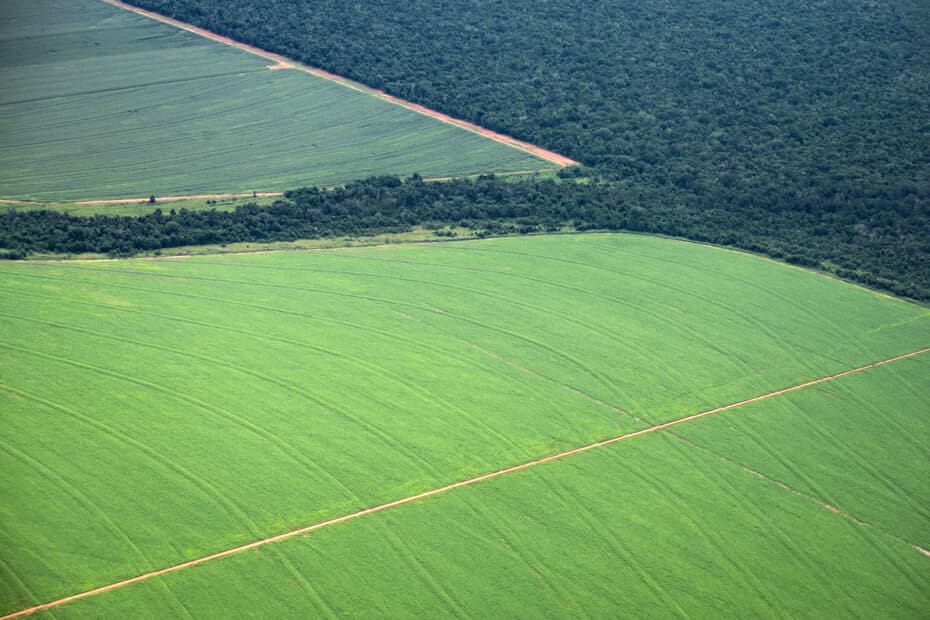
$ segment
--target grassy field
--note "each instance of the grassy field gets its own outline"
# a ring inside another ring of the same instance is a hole
[[[270,71],[266,60],[94,0],[15,0],[5,3],[0,18],[0,190],[0,197],[52,201],[284,190],[309,185],[328,186],[377,173],[407,174],[418,172],[427,177],[459,176],[488,171],[514,171],[553,167],[525,153],[336,84],[295,70]]]
[[[166,213],[173,209],[177,210],[186,209],[193,211],[201,211],[214,209],[218,211],[233,211],[236,207],[253,203],[262,205],[274,203],[275,197],[253,197],[249,196],[214,199],[203,198],[179,200],[158,200],[151,204],[148,199],[124,203],[100,204],[85,204],[73,202],[20,202],[0,203],[0,213],[11,208],[19,211],[48,210],[86,217],[97,215],[128,216],[138,216],[147,214],[159,209]]]
[[[87,217],[97,215],[130,216],[139,216],[151,213],[158,209],[167,214],[172,209],[178,210],[185,209],[193,211],[215,210],[220,211],[233,211],[239,206],[255,203],[261,205],[270,204],[280,198],[276,196],[246,195],[215,198],[196,198],[172,199],[158,198],[154,204],[147,198],[120,203],[72,202],[9,201],[0,203],[0,213],[13,209],[20,211],[47,210]],[[542,171],[529,174],[523,172],[495,175],[513,181],[531,176],[538,179],[551,179],[558,183],[567,182],[551,171]],[[587,183],[588,179],[573,180],[570,182]]]
[[[922,358],[903,361],[812,390],[745,407],[740,414],[713,418],[679,431],[683,437],[721,457],[729,459],[834,507],[900,539],[930,550],[930,429],[930,395],[926,385],[930,372],[930,360]]]
[[[445,234],[455,233],[455,240],[477,239],[476,230],[457,227],[446,227],[439,229],[417,228],[403,233],[387,233],[363,237],[351,236],[303,239],[291,241],[261,242],[238,242],[234,243],[182,246],[168,249],[143,252],[133,258],[182,258],[196,256],[208,256],[220,254],[234,254],[316,250],[396,244],[415,243],[441,243],[451,241],[449,237],[436,235],[437,230]],[[70,254],[66,255],[52,253],[42,254],[30,255],[28,260],[41,261],[76,260],[83,261],[108,259],[107,255],[96,253]]]
[[[241,617],[377,616],[566,617],[873,617],[922,618],[930,606],[930,560],[881,530],[860,526],[827,510],[669,436],[651,435],[412,505],[149,582],[75,603],[56,617],[154,617],[162,613],[218,618],[233,607]],[[923,382],[930,367],[926,362],[911,378]],[[837,470],[842,464],[823,459],[821,464]],[[930,500],[926,487],[919,499]]]
[[[930,311],[802,270],[736,252],[650,237],[617,234],[559,236],[176,259],[0,264],[0,489],[0,612],[14,610],[579,445],[930,346]],[[312,604],[353,613],[443,610],[473,613],[493,599],[503,615],[535,611],[665,615],[684,607],[705,615],[819,611],[836,598],[849,613],[918,615],[926,606],[927,560],[907,545],[925,543],[927,425],[913,418],[927,407],[927,363],[921,357],[745,408],[728,412],[661,437],[652,435],[387,513],[72,607],[74,613],[159,615],[163,606],[222,616],[232,587],[244,609],[304,612]],[[876,525],[867,529],[743,469],[743,465]],[[891,463],[896,440],[906,445],[901,462]]]

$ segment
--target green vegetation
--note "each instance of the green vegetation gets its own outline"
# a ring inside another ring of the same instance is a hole
[[[925,413],[930,410],[930,397],[926,385],[930,372],[930,361],[925,357],[899,362],[817,388],[745,407],[739,414],[709,419],[699,425],[683,427],[677,432],[691,441],[843,511],[899,539],[930,549],[930,532],[925,525],[930,521],[930,421]]]
[[[268,71],[269,61],[94,0],[15,0],[5,3],[0,21],[0,73],[4,86],[0,98],[0,197],[54,201],[282,190],[303,185],[331,185],[378,173],[421,173],[427,176],[456,176],[491,171],[512,171],[551,167],[535,157],[326,80],[293,70]]]
[[[251,204],[264,205],[273,203],[276,197],[247,197],[219,198],[215,199],[205,198],[178,200],[163,200],[157,199],[153,204],[147,199],[134,202],[102,204],[87,204],[75,202],[18,202],[0,203],[0,213],[13,210],[18,212],[37,211],[50,211],[80,217],[90,217],[95,215],[136,217],[153,213],[157,210],[165,212],[172,210],[206,211],[210,210],[225,211],[233,211],[237,207]]]
[[[102,216],[124,216],[135,217],[151,214],[157,210],[167,213],[173,209],[177,211],[184,209],[191,211],[233,211],[238,207],[249,205],[270,205],[281,196],[254,196],[246,194],[239,196],[212,198],[186,198],[177,200],[155,197],[155,203],[148,198],[135,201],[112,203],[103,201],[75,202],[0,201],[0,214],[9,211],[51,211],[81,217]],[[551,180],[557,183],[587,183],[585,178],[567,180],[559,176],[556,171],[541,171],[531,173],[523,172],[496,174],[495,179],[505,182],[515,182],[529,177],[535,180]],[[490,175],[473,175],[486,178]]]
[[[716,248],[634,235],[565,235],[319,251],[101,262],[9,263],[0,266],[0,420],[5,430],[0,446],[0,549],[0,611],[10,611],[554,452],[910,351],[930,343],[930,310],[785,265]],[[591,500],[592,515],[571,513],[564,534],[531,563],[570,605],[602,604],[626,609],[592,589],[584,603],[577,592],[592,586],[582,569],[677,584],[693,572],[682,562],[670,574],[644,554],[659,539],[697,557],[714,547],[734,564],[691,590],[750,570],[772,589],[766,604],[777,606],[797,594],[797,610],[849,590],[848,609],[908,612],[925,593],[906,584],[925,559],[882,531],[873,534],[673,439],[631,443],[507,482],[443,498],[362,524],[319,535],[334,546],[321,555],[269,550],[176,577],[186,584],[141,588],[137,611],[164,609],[161,596],[175,597],[172,608],[220,603],[221,589],[184,594],[189,584],[235,585],[246,602],[295,587],[281,603],[307,597],[306,586],[338,608],[341,587],[360,573],[376,588],[415,582],[400,558],[418,575],[433,574],[438,593],[458,586],[459,569],[472,575],[460,585],[468,598],[500,583],[529,541],[559,529],[566,502],[554,502],[550,516],[530,519],[539,498],[554,498],[562,487]],[[459,563],[450,558],[469,545],[451,537],[445,552],[435,537],[461,536],[468,515],[481,521],[474,531],[487,538],[485,521],[517,531],[501,535],[515,550],[499,564],[478,547]],[[848,572],[856,561],[882,577],[876,591],[898,590],[899,599],[869,598],[854,585],[824,585],[824,573]],[[683,604],[631,584],[624,602],[655,613]],[[736,512],[717,475],[760,503]],[[912,533],[919,510],[882,524],[901,537]],[[609,537],[626,536],[651,523],[635,540],[609,544],[585,537],[584,527]],[[656,499],[667,487],[701,498],[700,508],[688,509],[689,499]],[[719,594],[746,614],[757,608],[735,589]],[[395,604],[437,606],[417,587]],[[724,520],[727,535],[689,536],[689,532]],[[755,566],[761,541],[773,559],[770,567]],[[392,590],[371,590],[372,605],[382,605]],[[812,524],[830,528],[829,537],[812,541]],[[928,390],[917,387],[908,403],[920,407]],[[832,544],[851,548],[848,562],[835,555]],[[122,605],[124,593],[89,604]],[[268,556],[239,575],[223,572]],[[531,592],[535,578],[525,572],[519,582]],[[926,375],[914,372],[909,381],[920,387]],[[318,575],[321,566],[351,566]],[[502,494],[502,505],[480,498]],[[870,423],[850,416],[850,428]],[[538,476],[555,478],[540,488]]]
[[[686,236],[712,242],[717,241],[716,225],[699,217],[685,217],[676,209],[657,211],[647,218],[639,207],[614,202],[609,185],[562,179],[536,179],[525,182],[485,175],[473,180],[463,179],[428,184],[416,175],[404,181],[390,175],[358,181],[330,191],[310,188],[293,191],[268,206],[244,205],[231,212],[158,211],[142,217],[76,217],[48,211],[20,212],[12,209],[0,215],[0,249],[0,257],[21,258],[34,253],[105,253],[118,257],[180,246],[287,241],[406,233],[418,227],[469,229],[474,236],[489,236],[573,230],[628,230]],[[816,260],[816,254],[770,241],[761,220],[757,231],[743,240],[744,247],[796,264],[820,267],[839,276],[916,299],[930,300],[930,270],[919,270],[906,279],[884,270],[878,274],[840,267],[851,263],[863,249],[851,239],[832,248],[829,262]],[[911,259],[917,267],[930,256],[919,251],[905,258],[889,253],[886,247],[873,246],[870,251],[888,263]]]
[[[328,0],[133,0],[145,6],[571,156],[584,164],[560,169],[524,153],[300,70],[268,70],[269,61],[94,0],[8,0],[0,11],[0,194],[21,202],[0,204],[0,259],[0,277],[0,615],[587,444],[930,347],[930,309],[798,268],[808,267],[923,301],[930,301],[930,53],[930,8],[916,0],[759,3],[569,0],[341,3]],[[930,606],[930,358],[927,352],[653,432],[63,606],[52,617],[278,616],[719,617],[807,616],[926,617]],[[596,230],[655,233],[738,247],[785,262],[684,241]],[[242,193],[246,198],[168,201],[166,195]],[[80,204],[81,200],[138,197],[126,204]],[[253,194],[304,186],[269,199]]]
[[[311,535],[66,606],[56,617],[151,617],[154,609],[180,616],[184,609],[196,617],[220,617],[233,610],[241,616],[306,617],[310,615],[409,617],[462,615],[472,617],[704,617],[874,617],[923,618],[929,605],[930,561],[888,535],[852,522],[672,438],[653,435],[623,443],[318,532]]]
[[[930,293],[930,127],[930,53],[927,3],[913,0],[810,2],[800,0],[736,3],[720,0],[672,1],[475,0],[437,3],[427,0],[393,0],[350,4],[329,0],[135,0],[139,4],[355,79],[403,97],[568,155],[609,182],[610,204],[637,210],[646,229],[778,255],[802,255],[811,263],[837,267],[872,285],[883,282],[926,299]]]

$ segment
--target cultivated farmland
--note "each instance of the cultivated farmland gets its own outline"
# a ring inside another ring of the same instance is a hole
[[[0,550],[0,611],[10,612],[507,467],[928,347],[930,311],[828,278],[749,255],[676,241],[629,235],[572,235],[306,252],[123,261],[7,264],[0,269],[0,420],[6,430],[0,444]],[[927,358],[919,355],[477,484],[63,607],[67,615],[132,615],[260,613],[429,613],[698,615],[791,613],[920,616],[928,607],[927,513]]]
[[[208,617],[230,608],[229,592],[236,592],[236,613],[288,617],[307,615],[407,616],[441,614],[480,617],[671,617],[851,616],[921,618],[930,604],[928,559],[881,528],[863,526],[746,471],[741,463],[724,461],[673,436],[650,435],[398,509],[191,570],[174,573],[143,585],[106,594],[63,608],[65,618],[146,616],[156,609]],[[832,475],[848,463],[808,456],[805,461]],[[924,359],[899,378],[921,382],[930,370]],[[714,421],[728,424],[742,414],[734,411]],[[877,388],[879,382],[866,377],[864,383]],[[930,402],[925,396],[919,403],[925,412]]]
[[[534,156],[335,83],[294,69],[270,71],[271,61],[148,19],[97,0],[14,0],[3,4],[0,23],[0,198],[62,201],[167,195],[278,191],[309,185],[328,186],[371,175],[420,173],[427,177],[460,176],[479,173],[536,170],[554,166]]]

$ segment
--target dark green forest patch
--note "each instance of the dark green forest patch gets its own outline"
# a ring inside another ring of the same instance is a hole
[[[903,291],[928,280],[930,213],[930,56],[927,52],[928,10],[912,0],[885,3],[867,1],[734,3],[712,0],[685,3],[654,0],[633,3],[549,1],[545,2],[389,0],[349,5],[331,0],[272,0],[258,4],[245,0],[133,0],[138,4],[349,77],[398,95],[565,154],[596,170],[606,184],[600,191],[614,207],[635,209],[645,228],[834,264],[844,271]]]
[[[375,177],[332,190],[309,188],[292,191],[270,205],[251,204],[237,207],[234,211],[171,209],[137,217],[101,215],[82,217],[51,211],[18,211],[12,208],[0,216],[0,245],[6,258],[23,258],[33,252],[79,253],[94,252],[125,256],[145,251],[191,245],[273,241],[404,232],[419,227],[441,228],[450,226],[468,228],[480,236],[550,232],[568,227],[575,230],[624,230],[671,235],[735,246],[800,265],[823,268],[845,278],[916,299],[930,300],[930,272],[925,242],[917,229],[899,237],[892,237],[900,222],[882,219],[864,233],[819,237],[820,225],[815,215],[762,212],[751,224],[720,208],[701,213],[661,203],[648,206],[618,198],[611,183],[597,182],[576,183],[549,179],[516,180],[490,176],[433,183],[416,176],[403,180],[393,176]],[[853,231],[860,225],[844,211],[834,214],[843,227]],[[897,250],[889,249],[891,237]]]

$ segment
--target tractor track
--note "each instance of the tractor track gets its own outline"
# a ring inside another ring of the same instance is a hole
[[[550,462],[567,458],[591,450],[667,429],[699,419],[817,385],[930,352],[930,346],[886,359],[874,362],[838,373],[769,392],[736,402],[585,445],[464,480],[314,524],[306,526],[168,567],[152,571],[130,578],[28,608],[2,616],[0,620],[10,620],[53,608],[164,575],[190,568],[264,546],[313,532],[317,530],[395,508],[463,487],[469,486]],[[918,552],[927,555],[926,551],[915,546]]]

